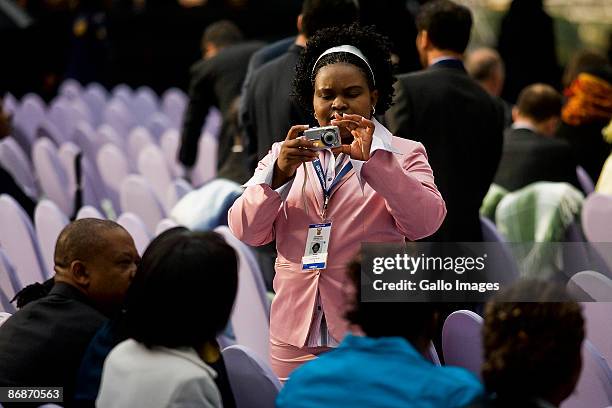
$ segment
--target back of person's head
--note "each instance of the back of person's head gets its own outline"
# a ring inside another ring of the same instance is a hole
[[[607,58],[603,55],[595,51],[589,50],[581,50],[572,56],[565,69],[563,76],[563,84],[564,88],[569,87],[573,81],[577,78],[580,73],[587,72],[605,67],[608,63]]]
[[[483,333],[484,355],[485,359],[482,371],[482,376],[487,390],[507,400],[524,401],[533,398],[545,399],[556,406],[572,392],[578,379],[581,367],[581,345],[585,335],[583,318],[580,306],[570,297],[562,286],[542,281],[532,281],[526,280],[519,283],[502,292],[486,305]]]
[[[61,282],[69,284],[83,292],[98,309],[105,313],[111,313],[117,310],[123,302],[126,292],[135,273],[139,257],[132,238],[124,228],[113,221],[90,218],[85,218],[70,223],[62,230],[57,240],[54,256],[55,283]]]
[[[171,348],[184,347],[198,347],[211,340],[226,326],[232,309],[237,290],[237,258],[234,249],[226,243],[220,235],[214,232],[193,232],[181,227],[176,227],[165,232],[153,240],[146,250],[133,283],[129,291],[126,304],[125,322],[127,335],[149,347],[162,346]]]
[[[367,336],[376,338],[385,337],[402,337],[409,341],[417,350],[424,352],[434,335],[438,309],[436,305],[431,303],[393,302],[362,302],[361,277],[361,269],[360,258],[356,258],[348,265],[349,289],[347,293],[347,302],[350,306],[347,311],[346,316],[350,323],[358,325]],[[399,322],[397,316],[401,317]]]
[[[209,25],[204,32],[202,39],[202,49],[208,44],[212,44],[218,49],[237,43],[243,40],[243,36],[241,31],[236,24],[228,20],[220,20]]]
[[[430,41],[437,49],[451,51],[462,54],[465,50],[469,42],[472,23],[472,16],[471,12],[467,7],[455,3],[449,0],[434,0],[424,4],[420,9],[416,19],[416,23],[418,32],[426,31]]]
[[[357,0],[304,0],[301,13],[301,33],[308,39],[318,31],[325,28],[339,25],[348,24],[358,21],[359,15],[359,8]]]
[[[549,119],[554,117],[558,118],[561,114],[562,102],[562,95],[549,85],[543,84],[532,84],[523,89],[519,95],[516,106],[519,113],[537,123],[541,123]]]
[[[472,78],[480,83],[492,94],[499,96],[503,86],[505,74],[504,64],[498,52],[494,49],[483,47],[471,51],[467,56],[465,63],[465,67],[467,71]]]

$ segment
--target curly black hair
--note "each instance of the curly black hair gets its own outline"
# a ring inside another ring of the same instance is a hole
[[[367,79],[371,89],[377,89],[379,94],[378,101],[375,108],[378,114],[382,114],[391,106],[394,92],[393,84],[396,79],[393,73],[393,67],[390,57],[391,43],[386,37],[376,32],[374,26],[360,26],[356,23],[350,25],[336,26],[320,30],[308,40],[306,49],[302,52],[296,68],[296,74],[293,84],[293,96],[302,107],[309,112],[313,112],[314,79],[318,71],[324,66],[340,62],[345,62],[357,66],[363,72]],[[313,67],[319,56],[328,49],[339,45],[352,45],[359,49],[364,55],[368,61],[374,76],[375,87],[369,71],[367,67],[360,58],[348,53],[335,53],[326,55],[317,64],[313,73]]]

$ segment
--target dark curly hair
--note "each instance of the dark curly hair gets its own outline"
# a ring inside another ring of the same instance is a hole
[[[580,362],[581,345],[584,338],[584,322],[580,305],[571,299],[563,287],[542,281],[526,280],[512,287],[504,293],[500,294],[486,307],[483,337],[485,360],[481,374],[488,391],[493,392],[506,399],[542,398],[557,393],[563,388],[569,396],[574,387]]]
[[[296,74],[293,84],[293,96],[303,108],[309,112],[313,112],[314,79],[317,73],[322,67],[336,63],[345,62],[356,66],[363,72],[367,79],[371,89],[377,89],[379,94],[375,112],[382,114],[391,106],[394,91],[393,84],[396,79],[393,74],[393,68],[390,58],[391,45],[389,40],[384,36],[376,32],[374,26],[368,26],[362,27],[355,23],[350,25],[337,26],[320,30],[308,40],[306,49],[302,53],[296,68]],[[313,67],[317,59],[325,50],[340,45],[353,45],[362,52],[368,61],[374,76],[375,88],[368,68],[360,58],[348,53],[335,53],[324,56],[317,64],[313,73]]]

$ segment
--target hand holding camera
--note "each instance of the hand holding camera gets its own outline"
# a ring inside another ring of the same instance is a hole
[[[331,122],[332,125],[347,129],[353,137],[353,142],[349,145],[342,144],[341,146],[331,149],[335,153],[341,152],[349,155],[352,159],[366,161],[369,159],[373,135],[375,127],[374,122],[360,115],[352,114],[344,114],[341,116],[337,112]]]
[[[291,127],[284,142],[283,142],[278,159],[276,161],[274,170],[272,188],[275,189],[283,185],[293,177],[298,167],[303,163],[315,160],[318,156],[315,150],[311,150],[314,146],[313,142],[302,137],[299,137],[301,132],[305,132],[310,127],[307,125],[296,125]]]

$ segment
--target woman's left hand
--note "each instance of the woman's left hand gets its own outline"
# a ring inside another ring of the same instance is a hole
[[[374,122],[360,115],[352,114],[345,114],[341,116],[336,113],[334,119],[332,119],[331,124],[342,128],[346,128],[350,132],[354,139],[350,145],[345,145],[331,150],[335,153],[341,152],[349,155],[351,159],[366,161],[370,158],[370,151],[375,127]]]

